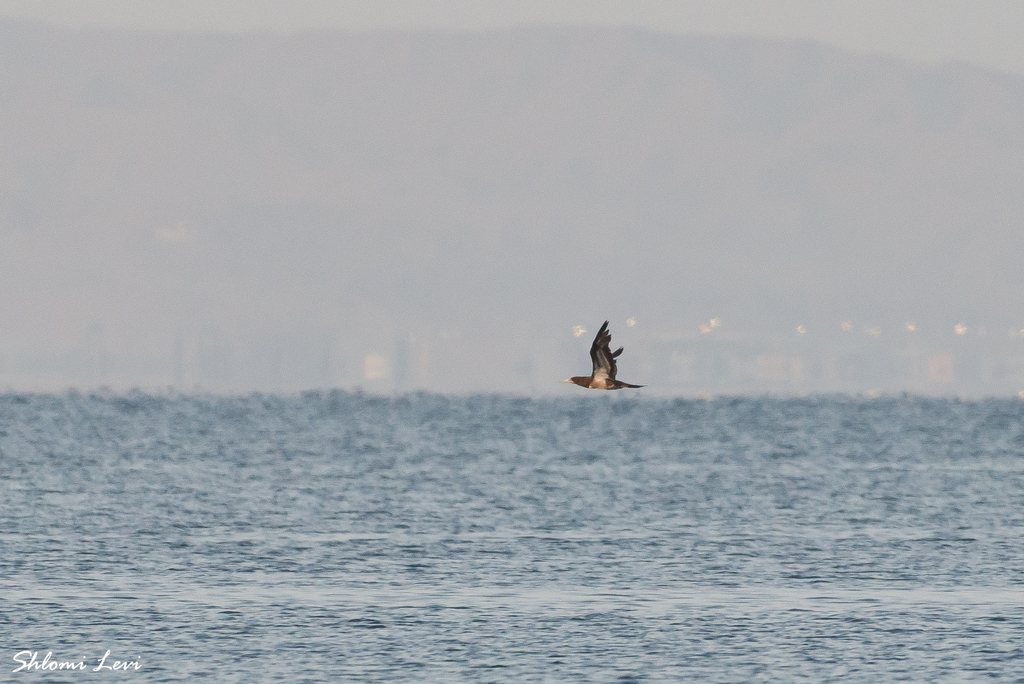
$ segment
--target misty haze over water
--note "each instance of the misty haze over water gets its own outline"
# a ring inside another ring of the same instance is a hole
[[[626,346],[619,372],[656,394],[895,392],[1015,395],[1024,389],[1024,287],[1018,273],[1024,244],[1024,78],[959,64],[928,66],[795,41],[664,36],[632,29],[526,29],[477,34],[405,32],[202,35],[59,29],[31,22],[2,21],[0,34],[0,388],[49,389],[77,386],[197,387],[223,392],[360,386],[368,390],[558,392],[560,378],[588,371],[587,347],[600,321],[611,318],[614,343]]]

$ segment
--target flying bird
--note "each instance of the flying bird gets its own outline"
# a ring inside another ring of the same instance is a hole
[[[589,389],[614,390],[624,388],[638,388],[644,386],[625,383],[616,379],[617,368],[615,359],[623,352],[622,346],[614,352],[610,352],[610,345],[611,335],[608,331],[608,321],[606,320],[598,332],[591,347],[590,354],[593,364],[593,371],[590,377],[574,376],[561,382],[572,383]]]

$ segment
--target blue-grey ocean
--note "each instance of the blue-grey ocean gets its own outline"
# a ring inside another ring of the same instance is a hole
[[[418,394],[389,397],[334,391],[293,396],[0,395],[0,615],[5,681],[257,682],[1024,682],[1024,401],[846,397],[667,400],[597,392],[552,399]],[[86,671],[23,668],[32,653],[51,662],[85,663]],[[128,671],[93,669],[108,650],[107,662],[138,663]]]

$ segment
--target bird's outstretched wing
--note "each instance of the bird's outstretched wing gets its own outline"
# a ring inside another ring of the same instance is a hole
[[[606,319],[596,335],[590,351],[593,365],[593,379],[606,378],[612,381],[616,379],[617,368],[615,360],[623,351],[622,347],[612,353],[610,347],[611,333],[607,330],[608,322]]]

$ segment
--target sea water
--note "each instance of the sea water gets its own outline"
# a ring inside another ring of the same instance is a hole
[[[416,394],[390,398],[335,391],[294,396],[0,395],[0,617],[5,677],[11,681],[424,682],[763,682],[1024,681],[1024,401],[906,398],[855,398],[664,400],[597,392],[556,399]],[[83,668],[41,671],[44,658]]]

